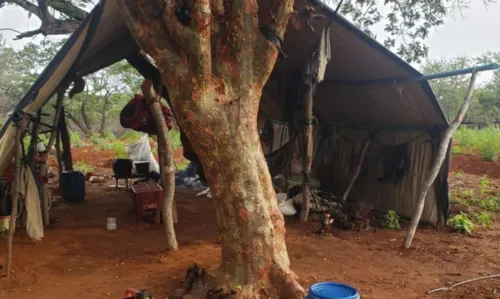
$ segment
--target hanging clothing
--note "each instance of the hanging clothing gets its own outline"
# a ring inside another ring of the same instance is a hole
[[[146,100],[144,96],[137,93],[134,98],[127,103],[120,113],[120,123],[124,128],[128,128],[132,129],[136,131],[144,132],[149,134],[156,135],[157,134],[157,130],[152,113]],[[172,114],[170,110],[164,105],[160,103],[161,107],[167,126],[169,130],[172,128]]]
[[[401,179],[405,176],[409,169],[411,161],[410,158],[408,143],[406,143],[396,146],[382,146],[381,150],[381,154],[378,163],[377,175],[378,179],[384,182],[389,181],[395,184]]]
[[[41,240],[44,236],[43,223],[39,190],[31,169],[27,166],[21,168],[19,191],[22,196],[23,196],[27,215],[26,220],[26,228],[27,234],[31,239],[36,240]],[[46,198],[49,199],[48,194],[45,194]]]
[[[320,40],[318,45],[307,65],[304,72],[304,84],[314,86],[324,80],[326,68],[331,58],[330,26],[326,26],[322,31]]]

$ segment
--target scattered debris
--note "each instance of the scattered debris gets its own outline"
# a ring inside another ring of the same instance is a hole
[[[100,176],[91,176],[89,180],[90,183],[101,183],[105,181],[105,178]]]
[[[447,291],[455,287],[469,283],[481,280],[495,278],[500,277],[500,274],[496,274],[494,275],[490,275],[488,276],[475,278],[460,282],[452,285],[448,287],[444,287],[427,291],[427,294],[430,294],[441,291]]]

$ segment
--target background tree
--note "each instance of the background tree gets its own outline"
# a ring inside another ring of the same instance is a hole
[[[89,0],[39,0],[35,1],[25,0],[0,0],[0,8],[6,5],[16,5],[27,11],[29,17],[36,16],[41,22],[41,27],[35,30],[19,33],[16,38],[19,39],[30,37],[40,34],[45,36],[50,35],[70,34],[70,33],[74,32],[80,23],[87,15],[86,7],[93,6],[93,2]]]
[[[96,133],[103,135],[110,125],[110,119],[112,127],[118,127],[118,116],[121,109],[135,94],[140,91],[141,77],[127,62],[121,61],[105,69],[85,77],[86,85],[85,91],[76,95],[71,99],[66,99],[65,106],[68,117],[86,137]],[[66,40],[56,42],[45,40],[38,44],[29,43],[17,51],[7,46],[0,39],[0,111],[3,115],[12,109],[26,93],[36,79]],[[46,109],[49,114],[53,109]]]
[[[498,123],[500,119],[500,71],[496,70],[491,78],[486,78],[477,87],[473,96],[474,98],[464,120],[464,123],[473,123],[482,126]],[[443,109],[448,120],[452,120],[458,112],[468,85],[468,77],[466,75],[437,79],[429,82],[439,102]],[[500,53],[491,52],[475,58],[474,57],[462,56],[446,59],[427,61],[422,65],[422,72],[427,74],[455,70],[470,67],[476,64],[496,63],[500,63]]]

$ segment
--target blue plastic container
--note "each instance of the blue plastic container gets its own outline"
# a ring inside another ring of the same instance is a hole
[[[348,285],[332,282],[321,282],[323,283],[318,283],[311,286],[309,290],[308,294],[305,299],[360,299],[360,295],[356,289]]]

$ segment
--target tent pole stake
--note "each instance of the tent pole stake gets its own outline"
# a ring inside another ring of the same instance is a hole
[[[422,184],[417,201],[417,206],[407,231],[403,245],[407,250],[411,245],[424,208],[428,190],[434,182],[441,168],[443,162],[446,158],[446,154],[452,137],[454,133],[458,128],[463,120],[468,109],[473,99],[472,96],[477,75],[477,71],[473,70],[467,92],[461,107],[455,119],[446,130],[443,137],[440,142],[437,154],[429,169],[427,177]]]

